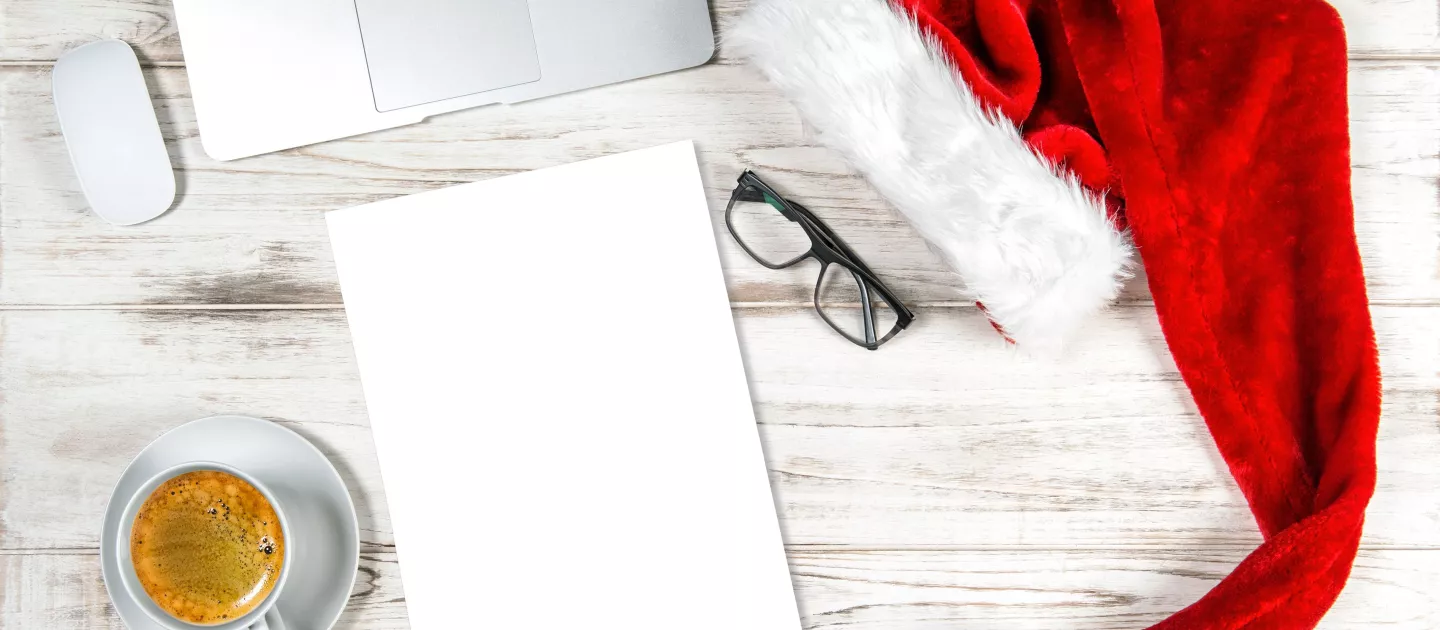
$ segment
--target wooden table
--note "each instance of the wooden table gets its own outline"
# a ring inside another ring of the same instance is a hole
[[[720,244],[804,620],[808,628],[1140,628],[1197,599],[1260,541],[1256,527],[1192,403],[1164,344],[1144,281],[1133,282],[1119,306],[1092,323],[1063,361],[1026,361],[1007,350],[920,239],[832,154],[807,140],[794,110],[755,74],[724,53],[704,68],[511,107],[489,107],[437,117],[423,124],[227,163],[211,161],[201,149],[175,24],[167,1],[0,0],[0,628],[122,627],[105,598],[97,559],[100,520],[111,486],[134,453],[165,430],[203,415],[234,413],[269,418],[311,438],[340,468],[360,509],[363,545],[361,570],[342,628],[406,627],[390,525],[322,216],[327,210],[684,139],[696,139],[713,208],[718,212],[739,170],[751,166],[829,220],[918,310],[918,324],[880,352],[859,351],[827,329],[810,308],[814,268],[775,273],[751,262],[724,236]],[[1339,0],[1349,28],[1356,220],[1385,374],[1379,484],[1354,574],[1324,626],[1440,628],[1440,37],[1437,0]],[[63,51],[100,37],[122,37],[140,51],[180,183],[180,202],[170,214],[145,226],[114,229],[89,212],[72,174],[49,97],[51,64]],[[718,0],[713,9],[722,32],[743,8],[744,0]]]

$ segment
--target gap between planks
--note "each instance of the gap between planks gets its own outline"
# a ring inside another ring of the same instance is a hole
[[[98,311],[102,310],[125,311],[211,311],[344,310],[344,303],[282,304],[250,303],[221,304],[199,303],[195,304],[89,304],[75,305],[41,304],[0,305],[0,311]],[[770,309],[780,310],[809,309],[815,306],[810,302],[731,302],[730,307],[735,310]],[[1440,300],[1427,299],[1419,300],[1381,300],[1368,301],[1370,307],[1406,307],[1429,308],[1440,307]],[[909,307],[916,309],[974,309],[974,303],[967,301],[932,301],[907,303]],[[1114,303],[1111,308],[1154,308],[1153,300],[1127,300]]]
[[[1440,51],[1421,50],[1404,51],[1352,51],[1347,54],[1347,58],[1352,61],[1400,61],[1429,62],[1440,61]],[[39,67],[52,66],[56,60],[0,60],[0,67]],[[184,68],[186,64],[183,60],[141,60],[140,65],[147,68]],[[739,62],[718,59],[710,61],[710,65],[731,65]]]
[[[1018,545],[917,545],[888,546],[827,544],[784,544],[786,554],[841,553],[857,554],[872,553],[913,553],[922,552],[945,553],[986,553],[1103,552],[1132,553],[1137,552],[1222,552],[1226,551],[1245,552],[1256,550],[1256,545],[1198,543],[1184,546],[1143,544],[1139,545],[1040,545],[1036,546]],[[99,556],[99,547],[71,547],[67,548],[20,548],[0,549],[0,556],[56,556],[60,555]],[[1357,548],[1361,551],[1405,552],[1423,552],[1440,551],[1438,546],[1398,546],[1362,544]],[[359,551],[360,555],[380,553],[394,553],[397,549],[392,545],[365,544]]]

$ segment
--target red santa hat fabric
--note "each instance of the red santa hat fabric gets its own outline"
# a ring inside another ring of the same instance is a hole
[[[1266,540],[1207,595],[1156,628],[1311,628],[1329,608],[1346,581],[1359,543],[1364,510],[1375,488],[1375,441],[1379,411],[1379,370],[1355,237],[1350,192],[1344,32],[1335,10],[1318,0],[1188,2],[1181,0],[823,0],[755,0],[727,41],[791,98],[820,141],[842,154],[904,215],[958,273],[963,287],[1017,346],[1048,353],[1084,330],[1084,321],[1115,298],[1137,250],[1143,262],[1164,333],[1181,372]]]

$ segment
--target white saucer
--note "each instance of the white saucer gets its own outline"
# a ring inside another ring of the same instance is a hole
[[[122,511],[139,486],[153,476],[173,466],[199,460],[224,463],[248,473],[267,486],[284,509],[291,528],[289,549],[294,553],[290,573],[276,605],[289,630],[329,630],[338,619],[350,595],[358,567],[359,545],[358,519],[350,496],[336,469],[316,447],[295,432],[265,420],[236,416],[219,416],[193,421],[167,432],[142,450],[121,476],[107,505],[101,538],[102,575],[116,612],[130,630],[163,630],[127,594],[120,582],[118,552]]]

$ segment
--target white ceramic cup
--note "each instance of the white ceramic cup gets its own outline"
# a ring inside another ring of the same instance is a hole
[[[121,579],[126,593],[158,624],[169,630],[287,630],[275,605],[285,584],[294,553],[289,525],[282,507],[268,488],[248,474],[227,465],[214,462],[197,461],[178,465],[161,472],[145,482],[129,500],[120,520],[117,550]],[[224,472],[244,480],[258,490],[270,503],[278,517],[286,547],[279,576],[273,589],[261,603],[245,615],[224,623],[203,625],[189,623],[174,616],[159,607],[145,591],[134,568],[129,543],[136,515],[154,490],[167,481],[181,474],[200,470],[211,470]]]

